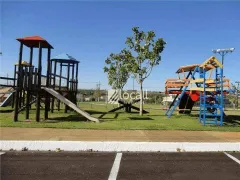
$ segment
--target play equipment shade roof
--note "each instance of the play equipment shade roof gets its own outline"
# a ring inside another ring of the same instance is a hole
[[[192,65],[182,66],[175,72],[177,73],[181,73],[185,72],[194,71],[194,70],[197,66],[201,66],[201,64],[194,64]],[[207,65],[206,67],[205,65],[205,70],[207,71],[212,69],[215,67],[211,65]]]
[[[22,66],[26,66],[30,67],[31,66],[28,62],[24,61],[22,61],[21,64]],[[19,65],[18,62],[14,65],[18,66]]]
[[[28,37],[18,38],[17,39],[18,41],[23,43],[25,46],[29,47],[38,48],[39,46],[39,42],[41,42],[42,48],[49,48],[53,49],[53,48],[46,40],[39,36],[26,36]]]
[[[65,53],[61,53],[63,54],[60,54],[51,59],[51,60],[56,61],[70,63],[68,62],[73,63],[79,63],[79,61],[78,61],[73,57]]]

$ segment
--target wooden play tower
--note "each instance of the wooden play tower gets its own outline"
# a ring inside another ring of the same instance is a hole
[[[18,115],[21,109],[23,108],[19,102],[23,101],[22,95],[26,93],[27,95],[26,100],[26,104],[24,104],[26,111],[26,119],[29,119],[29,112],[31,103],[30,102],[30,98],[35,98],[36,102],[36,121],[40,121],[40,110],[41,92],[41,88],[42,82],[41,84],[42,76],[42,51],[43,49],[47,49],[47,73],[46,84],[47,88],[50,84],[49,85],[50,69],[50,65],[51,49],[53,49],[53,47],[44,39],[39,36],[33,36],[29,37],[19,38],[17,40],[20,42],[19,57],[17,69],[14,76],[17,80],[14,105],[14,121],[18,121]],[[30,53],[29,64],[28,66],[24,66],[22,63],[23,47],[24,46],[30,49]],[[34,48],[38,50],[38,65],[36,68],[32,65],[33,57],[33,52]],[[45,99],[45,103],[48,104],[49,100],[48,96]],[[47,113],[45,111],[45,118]]]
[[[15,64],[14,73],[14,78],[1,77],[1,79],[10,79],[14,81],[13,86],[10,86],[14,88],[13,94],[14,94],[13,98],[14,116],[14,121],[18,121],[18,114],[24,110],[26,111],[25,118],[29,120],[29,112],[31,108],[31,105],[35,103],[36,107],[36,121],[39,122],[40,120],[40,108],[44,108],[44,119],[48,119],[48,115],[49,111],[53,112],[55,106],[59,112],[60,108],[60,102],[65,103],[65,113],[70,109],[75,111],[90,120],[95,122],[99,122],[98,118],[93,117],[83,110],[77,106],[77,100],[78,74],[78,69],[79,61],[67,54],[61,54],[51,59],[51,50],[53,47],[44,39],[39,36],[32,36],[17,39],[20,43],[19,59],[17,64]],[[22,60],[23,50],[25,46],[30,49],[30,55],[29,62]],[[37,67],[33,66],[33,52],[36,48],[38,52],[38,63]],[[46,61],[42,60],[43,49],[47,49],[47,54]],[[42,74],[42,68],[44,65],[46,68],[46,74]]]

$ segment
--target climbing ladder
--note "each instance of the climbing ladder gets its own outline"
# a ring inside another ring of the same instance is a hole
[[[223,86],[224,81],[223,78],[223,68],[221,64],[216,58],[212,57],[209,61],[204,63],[206,63],[208,63],[212,65],[216,68],[216,75],[214,83],[215,83],[215,86],[210,86],[208,85],[206,77],[205,78],[206,73],[204,68],[204,64],[203,65],[203,66],[199,68],[199,71],[200,79],[203,79],[202,83],[201,81],[200,104],[199,121],[205,125],[208,124],[213,124],[222,126],[223,124],[224,109],[223,108],[224,101]],[[215,93],[212,92],[214,91]]]

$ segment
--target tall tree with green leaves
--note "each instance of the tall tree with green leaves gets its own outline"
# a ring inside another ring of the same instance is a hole
[[[130,56],[131,58],[131,54],[129,54],[129,52],[124,49],[118,54],[111,53],[109,57],[105,60],[106,65],[104,68],[104,72],[108,73],[108,82],[110,86],[114,89],[122,90],[124,86],[129,78],[130,74],[128,70],[128,65],[127,61]]]
[[[139,30],[139,27],[134,27],[132,28],[133,34],[132,36],[127,38],[126,43],[128,47],[125,51],[126,51],[128,55],[128,59],[126,67],[128,67],[128,71],[132,73],[134,76],[137,82],[140,86],[140,115],[142,115],[143,111],[143,84],[144,80],[148,78],[152,71],[153,67],[159,65],[159,64],[161,60],[161,54],[163,51],[165,47],[166,42],[161,38],[156,38],[155,32],[153,31],[144,32]]]

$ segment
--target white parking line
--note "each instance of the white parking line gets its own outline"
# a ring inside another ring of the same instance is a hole
[[[111,170],[108,180],[116,180],[118,173],[121,161],[122,155],[122,153],[117,153],[116,157],[114,161],[114,163]]]
[[[225,152],[223,153],[233,160],[239,164],[240,164],[240,160],[239,160],[233,156]]]
[[[6,153],[4,152],[0,152],[0,156]]]

